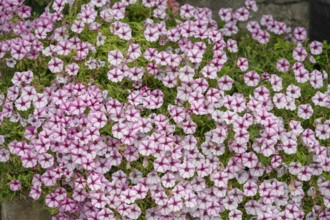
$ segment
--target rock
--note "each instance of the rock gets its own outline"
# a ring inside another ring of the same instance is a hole
[[[286,22],[289,26],[302,26],[308,28],[309,20],[309,5],[308,0],[257,0],[259,8],[258,12],[254,13],[254,12],[250,13],[254,16],[254,20],[259,20],[263,14],[272,14],[275,19],[277,20]],[[177,0],[181,4],[188,3],[194,6],[201,7],[207,7],[211,9],[213,14],[213,19],[219,19],[218,14],[219,9],[224,7],[228,7],[237,8],[244,6],[244,0],[234,0],[236,1],[228,0]]]
[[[272,3],[279,4],[285,4],[285,5],[289,4],[293,4],[303,2],[305,2],[303,1],[307,2],[307,0],[273,0]]]
[[[256,17],[259,18],[264,14],[272,14],[275,19],[286,23],[291,26],[303,26],[307,28],[308,28],[309,18],[309,10],[308,1],[301,1],[301,2],[289,4],[259,4],[259,10],[256,14]]]
[[[21,200],[13,200],[15,201],[5,202],[3,203],[1,212],[2,215],[0,219],[5,220],[50,220],[51,216],[47,211],[43,211],[33,207],[33,206],[25,201]]]
[[[194,6],[201,7],[206,7],[211,9],[213,13],[214,18],[218,18],[218,12],[220,8],[225,8],[229,7],[238,8],[244,6],[244,0],[234,0],[236,1],[228,0],[178,0],[179,3],[182,4],[188,3]]]
[[[261,3],[274,4],[290,4],[299,3],[305,1],[307,2],[309,0],[256,0],[257,3]]]
[[[320,41],[327,40],[329,43],[330,41],[330,0],[311,0],[310,7],[310,37],[312,40],[316,40]]]

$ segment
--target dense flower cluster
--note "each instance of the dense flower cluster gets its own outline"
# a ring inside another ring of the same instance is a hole
[[[323,174],[330,171],[330,152],[325,144],[330,138],[330,119],[325,116],[312,122],[316,127],[306,127],[306,121],[315,119],[316,108],[324,108],[329,114],[330,101],[330,88],[325,70],[309,69],[323,51],[323,44],[316,41],[308,43],[306,30],[299,26],[292,31],[285,23],[276,20],[270,15],[264,15],[260,21],[249,21],[250,13],[259,9],[254,0],[246,0],[245,6],[238,9],[220,8],[219,17],[225,23],[221,28],[212,17],[211,9],[197,8],[187,4],[180,7],[174,1],[158,0],[125,0],[113,2],[106,0],[92,0],[87,4],[82,5],[73,21],[67,23],[64,11],[66,7],[79,8],[74,1],[57,0],[38,18],[30,20],[31,9],[23,4],[23,0],[5,0],[0,3],[0,22],[3,34],[16,37],[0,41],[0,56],[9,68],[16,68],[20,61],[31,62],[46,60],[47,74],[57,75],[50,85],[41,89],[34,86],[39,74],[32,69],[15,72],[11,80],[12,84],[1,97],[0,121],[5,124],[7,119],[24,127],[24,134],[21,140],[13,140],[5,144],[6,136],[1,136],[0,162],[8,162],[13,158],[19,158],[23,168],[37,170],[29,189],[29,196],[35,200],[44,196],[46,205],[57,210],[56,219],[114,219],[120,216],[124,219],[137,219],[143,215],[148,219],[221,219],[222,213],[229,213],[229,219],[238,220],[254,216],[259,219],[330,219],[330,181]],[[239,30],[239,22],[246,22],[248,31],[257,44],[267,45],[274,34],[293,41],[294,49],[288,52],[292,59],[281,57],[271,64],[275,69],[274,73],[262,72],[252,68],[248,57],[237,57],[240,41],[235,37]],[[111,86],[128,81],[127,97],[124,102],[112,96],[99,83],[81,81],[79,74],[83,68],[103,74]],[[143,21],[142,36],[146,42],[142,45],[135,37],[134,29],[125,19],[127,7],[140,3],[153,13]],[[302,147],[313,157],[305,165],[298,161],[283,162],[288,155],[297,155]],[[321,197],[323,205],[314,205],[308,214],[304,208],[304,197]],[[127,42],[127,46],[124,50],[112,43],[108,51],[102,50],[109,36],[114,36],[116,40]],[[314,93],[311,100],[301,99],[306,85],[313,88]],[[229,61],[238,67],[232,75],[222,73]],[[177,17],[174,25],[169,26],[168,2]],[[21,182],[14,178],[9,184],[12,191],[21,190]],[[235,87],[251,88],[251,95],[232,91]],[[161,83],[159,87],[148,86],[148,76]],[[84,38],[85,30],[97,33],[95,39]],[[196,121],[195,117],[202,117],[209,129],[205,129]],[[285,75],[290,75],[295,81],[286,87]],[[307,185],[312,178],[316,178],[316,185]],[[293,116],[288,120],[281,115],[289,113]],[[28,118],[22,117],[28,111]],[[266,166],[264,160],[270,160]]]

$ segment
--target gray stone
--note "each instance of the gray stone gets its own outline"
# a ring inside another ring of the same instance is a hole
[[[310,36],[311,40],[316,40],[321,41],[326,40],[330,43],[330,22],[329,24],[330,18],[330,0],[311,0],[310,5]]]
[[[50,220],[51,216],[47,211],[41,210],[32,206],[32,205],[25,201],[21,200],[13,200],[15,201],[5,202],[2,205],[1,215],[2,215],[0,219],[5,220]]]
[[[275,19],[281,21],[286,22],[290,26],[302,26],[308,28],[309,20],[309,4],[308,0],[257,0],[259,9],[258,12],[252,12],[253,20],[259,20],[263,14],[272,14]],[[224,8],[228,7],[237,8],[244,6],[244,0],[234,0],[236,1],[228,0],[178,0],[180,4],[188,3],[194,6],[201,7],[207,7],[211,9],[213,14],[213,19],[218,19],[218,12],[220,8]]]
[[[266,3],[281,4],[292,4],[299,3],[305,1],[309,1],[307,0],[260,0],[256,2],[261,3]]]
[[[256,17],[259,18],[264,14],[272,14],[275,19],[281,21],[286,22],[288,25],[293,26],[303,26],[307,28],[308,28],[309,18],[309,12],[308,1],[301,1],[297,3],[287,4],[259,4],[259,10],[256,14]]]

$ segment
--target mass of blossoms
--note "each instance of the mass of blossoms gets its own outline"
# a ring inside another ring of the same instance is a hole
[[[7,190],[16,195],[22,193],[34,200],[41,200],[53,215],[53,219],[66,220],[76,219],[101,220],[124,219],[173,220],[196,219],[206,220],[227,219],[238,220],[243,219],[276,220],[289,219],[330,220],[330,89],[328,76],[330,47],[326,42],[308,41],[306,28],[291,27],[269,15],[262,16],[261,20],[255,20],[253,14],[258,8],[256,1],[246,0],[240,9],[221,8],[216,16],[210,9],[164,0],[93,0],[87,1],[53,0],[40,16],[33,16],[33,9],[23,4],[23,0],[1,0],[0,5],[0,61],[1,65],[0,102],[0,159],[1,171],[1,191]]]

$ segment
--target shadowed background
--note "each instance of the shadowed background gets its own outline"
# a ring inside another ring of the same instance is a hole
[[[330,0],[256,0],[258,4],[259,10],[251,14],[254,16],[253,20],[259,20],[263,14],[272,14],[275,20],[286,22],[290,27],[303,26],[309,30],[309,35],[312,40],[320,40],[318,41],[326,40],[330,41]],[[229,7],[238,8],[244,6],[245,0],[176,0],[181,4],[188,3],[194,6],[205,7],[212,9],[214,19],[218,19],[218,13],[219,9]]]

